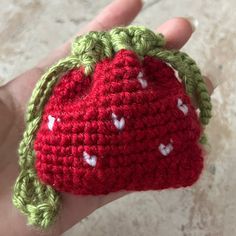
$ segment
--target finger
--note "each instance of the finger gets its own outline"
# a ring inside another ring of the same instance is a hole
[[[105,8],[85,29],[80,32],[80,34],[85,33],[89,31],[96,30],[107,30],[116,26],[123,25],[127,25],[133,20],[140,10],[142,6],[142,2],[135,0],[130,1],[122,0],[116,0]],[[165,36],[166,40],[166,47],[170,49],[178,49],[182,47],[188,40],[191,36],[194,31],[194,23],[188,19],[179,17],[168,20],[156,30]],[[54,63],[59,59],[66,56],[70,50],[71,40],[68,40],[61,48],[57,49],[48,57],[42,60],[38,65],[38,67],[44,70],[49,66]],[[121,7],[120,4],[124,1],[127,3]]]
[[[110,28],[122,25],[128,25],[135,17],[140,11],[142,7],[142,1],[140,0],[116,0],[111,4],[106,7],[93,21],[91,21],[82,33],[94,30],[100,31],[110,29]]]
[[[174,18],[167,21],[159,27],[157,28],[157,32],[161,33],[165,36],[166,42],[166,48],[171,49],[179,49],[184,46],[184,44],[188,41],[195,29],[196,25],[196,21],[185,18],[177,17],[178,18]]]
[[[115,0],[101,11],[101,13],[96,17],[83,29],[78,33],[81,34],[86,33],[86,32],[95,30],[98,31],[105,31],[117,26],[128,25],[136,16],[140,11],[142,7],[142,0]],[[56,50],[47,57],[42,60],[37,66],[43,70],[47,69],[51,65],[53,64],[61,58],[65,57],[69,53],[71,44],[71,40],[70,40]]]
[[[167,21],[163,24],[157,29],[158,32],[163,34],[166,40],[166,47],[169,49],[178,49],[182,47],[189,39],[197,26],[197,24],[196,20],[178,17],[179,18],[174,18]],[[217,86],[214,86],[212,81],[206,76],[202,76],[206,84],[209,94],[211,95],[216,87]]]
[[[59,48],[55,50],[47,57],[42,60],[37,66],[32,69],[27,71],[14,79],[14,80],[7,84],[6,89],[8,89],[10,93],[14,95],[13,99],[16,101],[20,101],[21,105],[19,108],[25,109],[25,105],[27,102],[32,92],[32,90],[35,84],[45,71],[49,67],[53,64],[60,59],[64,57],[68,54],[70,48],[71,40],[70,40]],[[106,30],[118,25],[126,25],[130,23],[140,11],[142,7],[142,0],[115,0],[110,4],[106,7],[102,11],[82,32],[86,31],[97,30]],[[26,91],[23,93],[20,91]]]
[[[206,84],[207,88],[209,94],[211,95],[216,87],[214,86],[212,82],[209,78],[210,77],[204,76],[203,77],[203,78]]]

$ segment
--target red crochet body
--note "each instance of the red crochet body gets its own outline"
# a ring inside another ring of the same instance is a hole
[[[97,195],[122,190],[143,190],[185,187],[193,184],[198,178],[203,167],[203,157],[198,142],[201,130],[197,115],[190,99],[186,94],[183,84],[177,80],[173,69],[163,62],[157,59],[147,56],[141,61],[133,51],[121,50],[111,59],[106,59],[97,64],[92,76],[85,76],[82,69],[74,69],[63,75],[60,81],[53,90],[51,95],[44,109],[42,121],[35,139],[34,146],[36,157],[36,167],[39,178],[45,183],[50,185],[57,190],[77,194],[88,194]]]

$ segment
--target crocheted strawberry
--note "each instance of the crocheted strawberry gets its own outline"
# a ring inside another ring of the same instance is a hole
[[[199,144],[202,126],[207,124],[211,116],[211,107],[210,98],[196,63],[187,54],[177,51],[171,51],[164,49],[164,40],[162,35],[157,35],[145,28],[132,26],[127,28],[116,28],[109,32],[92,32],[77,38],[73,44],[71,55],[60,61],[48,70],[38,83],[29,102],[26,120],[26,129],[19,150],[21,171],[14,189],[13,202],[28,218],[29,223],[45,228],[52,224],[58,212],[60,200],[58,192],[67,192],[79,195],[98,195],[123,190],[137,191],[142,190],[155,190],[184,187],[192,185],[199,177],[203,168],[203,153]],[[199,111],[198,116],[192,104],[194,98]]]
[[[203,167],[202,155],[198,143],[201,128],[195,110],[186,94],[183,84],[177,79],[172,68],[165,63],[155,58],[147,56],[141,61],[133,51],[121,50],[111,59],[106,59],[97,64],[92,78],[84,74],[83,69],[74,69],[65,74],[54,90],[44,110],[41,124],[34,143],[34,148],[36,152],[36,167],[39,178],[45,183],[53,186],[56,190],[70,192],[76,194],[106,194],[110,192],[121,190],[140,190],[174,188],[190,185],[196,181]]]

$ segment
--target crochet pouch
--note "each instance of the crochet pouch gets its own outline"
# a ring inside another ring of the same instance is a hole
[[[46,72],[38,82],[29,101],[26,117],[26,129],[19,147],[20,165],[20,173],[14,188],[13,202],[28,218],[30,224],[46,228],[55,220],[60,204],[60,191],[78,195],[97,195],[124,190],[132,191],[151,190],[186,187],[196,182],[203,169],[203,153],[200,143],[204,138],[202,132],[203,128],[209,121],[211,114],[211,107],[210,98],[198,67],[194,61],[184,52],[165,49],[165,42],[163,36],[155,33],[143,27],[130,26],[126,28],[116,28],[108,32],[92,32],[76,38],[72,46],[71,54],[54,65]],[[199,109],[198,115],[195,108]]]

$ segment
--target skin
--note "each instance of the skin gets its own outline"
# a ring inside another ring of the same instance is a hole
[[[13,185],[19,173],[17,149],[24,129],[24,115],[29,98],[36,83],[48,67],[49,67],[59,59],[65,57],[69,52],[71,40],[49,54],[48,56],[41,61],[33,68],[18,76],[3,87],[0,88],[0,178],[0,223],[1,235],[22,235],[26,236],[37,235],[59,235],[90,214],[98,208],[129,193],[127,192],[121,192],[109,194],[105,196],[75,196],[64,193],[62,195],[62,208],[59,216],[56,222],[50,229],[43,233],[38,230],[31,227],[27,226],[26,219],[13,205],[11,199]],[[116,26],[127,25],[131,22],[140,11],[142,7],[142,0],[115,0],[109,5],[83,29],[81,30],[79,34],[94,30],[107,30]],[[167,42],[166,47],[170,49],[180,49],[188,40],[193,32],[193,28],[186,18],[175,18],[169,20],[155,30],[165,35]],[[210,79],[206,79],[210,92],[212,92],[213,88],[209,80]]]

